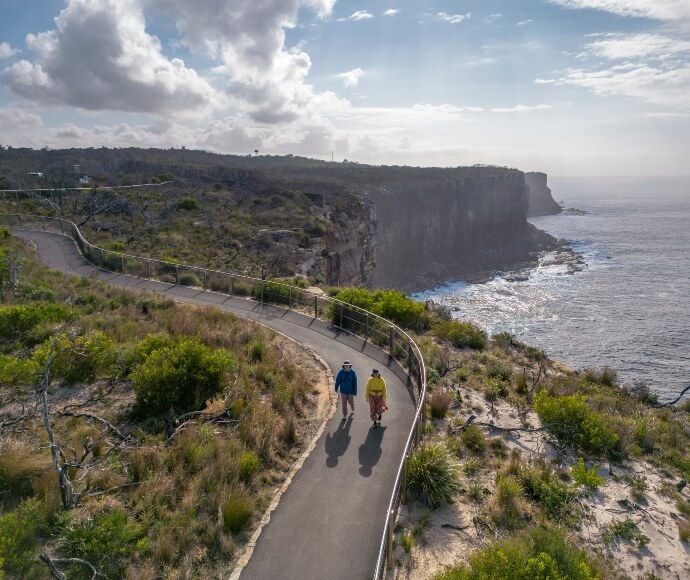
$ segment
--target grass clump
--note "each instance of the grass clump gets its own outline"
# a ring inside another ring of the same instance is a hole
[[[124,567],[123,559],[145,548],[146,540],[141,527],[128,517],[127,513],[122,508],[114,508],[93,517],[71,523],[67,528],[64,540],[64,549],[68,555],[86,560],[93,564],[98,570],[110,577],[118,577],[122,575]]]
[[[578,512],[572,506],[577,494],[576,488],[560,480],[546,465],[537,467],[520,467],[518,476],[526,495],[543,509],[548,516],[555,521],[569,525],[575,525],[579,518]]]
[[[254,512],[254,506],[252,501],[245,493],[238,491],[233,491],[228,493],[221,503],[220,508],[224,530],[229,533],[236,534],[240,532],[249,524]]]
[[[443,389],[433,391],[428,398],[428,400],[431,416],[436,419],[444,419],[447,414],[454,397],[453,393],[450,390]]]
[[[481,428],[475,425],[470,425],[461,430],[460,438],[464,446],[473,453],[482,454],[486,451],[487,443],[486,438]]]
[[[0,440],[0,500],[7,502],[16,502],[32,494],[32,482],[41,475],[50,469],[50,460],[46,457],[38,454],[25,443],[20,441],[6,440]]]
[[[458,479],[457,469],[449,450],[441,443],[427,443],[420,445],[413,453],[408,460],[407,479],[407,486],[411,496],[420,500],[432,509],[451,503],[454,495],[458,492],[460,487]]]
[[[513,475],[506,475],[498,477],[496,489],[490,508],[490,513],[493,521],[499,526],[505,529],[512,530],[516,529],[520,527],[521,521],[526,511],[522,500],[523,488],[519,480]]]
[[[404,552],[409,554],[414,546],[414,538],[406,533],[401,534],[401,546]]]
[[[531,529],[516,537],[504,539],[488,546],[470,556],[468,563],[455,566],[434,577],[434,580],[596,580],[601,577],[595,565],[589,561],[585,552],[572,545],[567,539],[563,531],[552,527],[539,527]]]
[[[184,273],[179,276],[178,281],[179,285],[187,286],[200,287],[202,286],[202,282],[198,275],[193,273]]]
[[[683,542],[690,543],[690,522],[686,521],[681,521],[678,525],[679,539]]]
[[[625,520],[617,522],[612,522],[608,527],[602,538],[605,543],[610,543],[615,540],[618,539],[634,542],[640,547],[644,546],[650,542],[650,538],[641,532],[636,522],[629,518],[626,518]]]

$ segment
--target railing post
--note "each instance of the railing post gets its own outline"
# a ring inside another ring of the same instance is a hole
[[[344,308],[344,305],[341,301],[340,306],[340,320],[339,324],[340,328],[343,328]]]
[[[20,229],[23,229],[23,217],[20,213],[19,217],[20,221]]]
[[[290,285],[289,290],[289,310],[293,309],[292,308],[292,288]]]
[[[125,273],[125,260],[124,255],[121,255],[121,269],[124,276]]]
[[[151,279],[151,267],[150,260],[147,259],[146,262],[147,279]]]
[[[389,326],[389,351],[391,356],[394,356],[394,328],[391,324],[391,326]]]
[[[207,270],[203,270],[203,288],[206,289],[207,285]]]
[[[61,218],[60,222],[61,228],[61,232],[64,236],[64,222]]]
[[[262,279],[261,283],[260,298],[260,303],[263,304],[264,302],[264,282]]]
[[[234,295],[234,278],[231,274],[230,279],[230,291],[231,295]]]
[[[43,230],[45,233],[46,229],[46,218],[44,217],[42,218],[43,226]]]
[[[318,301],[317,303],[318,298],[316,294],[314,297],[314,317],[315,319],[318,318]]]
[[[179,267],[177,264],[175,267],[175,275],[176,279],[175,282],[178,286],[179,284]]]
[[[407,364],[408,362],[408,374],[410,374],[412,367],[412,343],[408,339]]]

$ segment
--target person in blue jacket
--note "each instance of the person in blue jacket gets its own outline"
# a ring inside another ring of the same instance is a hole
[[[342,406],[343,420],[347,420],[347,406],[348,402],[354,415],[354,398],[357,394],[357,376],[349,360],[345,360],[341,369],[336,376],[335,387],[336,392],[340,391]]]

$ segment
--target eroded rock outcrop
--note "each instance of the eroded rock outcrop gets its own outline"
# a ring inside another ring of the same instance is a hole
[[[547,184],[547,174],[539,172],[526,172],[524,175],[525,183],[528,189],[528,200],[527,217],[547,215],[552,215],[560,213],[562,209],[558,203],[553,199],[551,191]]]

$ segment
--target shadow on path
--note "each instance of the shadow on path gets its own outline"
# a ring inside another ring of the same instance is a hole
[[[381,426],[375,429],[370,427],[364,442],[359,448],[359,459],[360,467],[359,472],[362,476],[367,477],[371,476],[373,471],[373,467],[377,464],[382,454],[382,441],[387,427]]]
[[[332,433],[327,433],[325,440],[325,449],[327,456],[326,465],[331,468],[337,466],[339,457],[344,455],[351,441],[350,430],[353,418],[351,415],[347,421],[339,421],[337,429]]]

